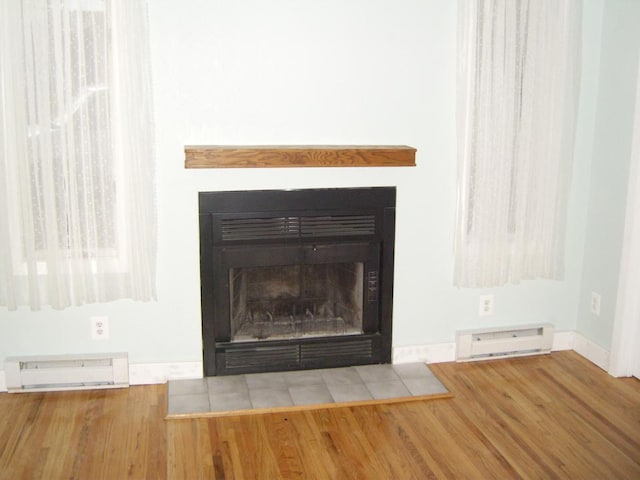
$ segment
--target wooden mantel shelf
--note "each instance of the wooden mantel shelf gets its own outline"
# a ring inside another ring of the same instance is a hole
[[[415,157],[416,149],[408,146],[312,146],[303,145],[299,146],[185,146],[185,168],[263,168],[286,167],[375,167],[398,166],[415,166]]]

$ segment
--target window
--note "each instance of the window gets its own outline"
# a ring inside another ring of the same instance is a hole
[[[459,165],[454,284],[468,287],[491,287],[528,278],[561,278],[563,274],[563,257],[567,201],[572,160],[579,79],[579,53],[581,12],[579,0],[543,0],[532,2],[521,0],[463,0],[458,2],[458,157]]]
[[[5,281],[0,285],[0,304],[14,308],[23,304],[36,308],[47,304],[59,309],[70,305],[126,298],[147,300],[155,296],[155,223],[153,189],[153,142],[146,4],[138,0],[67,0],[27,1],[9,0],[2,4],[1,98],[2,112],[2,151],[1,180],[6,188],[0,199],[0,246],[7,252],[0,262],[0,274]]]
[[[74,248],[83,259],[101,254],[116,255],[117,200],[115,184],[115,159],[111,147],[110,103],[108,54],[110,41],[104,2],[70,2],[68,13],[68,29],[63,36],[48,35],[51,41],[45,43],[28,39],[24,42],[33,46],[25,49],[26,62],[33,66],[27,74],[28,119],[28,160],[31,177],[31,204],[34,236],[29,236],[22,232],[22,238],[34,241],[27,249],[34,249],[40,257],[51,247],[71,255]],[[43,76],[49,76],[51,106],[50,115],[40,115],[37,107],[38,83]],[[47,201],[55,201],[57,235],[47,237],[46,228],[42,223],[46,216]],[[62,75],[49,75],[40,69],[55,69],[67,60],[55,51],[69,52],[70,57]],[[51,198],[43,194],[41,186],[45,184],[47,175],[53,175]],[[44,56],[54,60],[50,66],[38,60]],[[95,228],[82,228],[77,225],[87,225],[95,221]],[[49,52],[39,52],[38,48],[47,48]],[[80,232],[75,239],[74,231]]]

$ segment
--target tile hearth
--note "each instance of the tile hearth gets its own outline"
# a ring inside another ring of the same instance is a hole
[[[227,414],[246,414],[290,408],[301,409],[315,405],[329,406],[340,403],[372,403],[404,399],[416,399],[427,396],[438,395],[446,396],[449,392],[424,363],[371,365],[340,368],[209,377],[201,379],[169,381],[167,417],[172,418],[195,416],[219,416]]]

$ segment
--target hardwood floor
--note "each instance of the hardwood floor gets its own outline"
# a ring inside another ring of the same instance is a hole
[[[129,389],[38,394],[0,394],[0,479],[62,478],[97,479],[149,478],[154,479],[241,478],[396,479],[453,478],[504,479],[511,478],[640,479],[640,381],[633,379],[614,379],[573,352],[556,352],[550,355],[479,363],[430,365],[433,371],[454,395],[454,399],[264,415],[164,421],[166,394],[164,385],[133,387]]]

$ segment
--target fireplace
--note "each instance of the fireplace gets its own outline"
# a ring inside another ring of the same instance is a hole
[[[395,187],[373,187],[367,188],[216,192],[199,193],[202,324],[204,371],[206,376],[347,366],[391,362],[391,343],[395,217]]]

